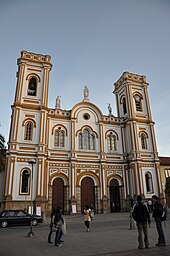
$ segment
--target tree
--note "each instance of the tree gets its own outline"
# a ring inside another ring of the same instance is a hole
[[[4,137],[0,134],[0,172],[2,172],[5,168],[5,163],[6,155],[6,151],[5,144],[4,146],[5,141]]]

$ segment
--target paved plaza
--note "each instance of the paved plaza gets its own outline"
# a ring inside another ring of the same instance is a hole
[[[63,237],[64,241],[63,245],[61,247],[57,247],[52,244],[47,244],[47,238],[49,231],[49,221],[48,217],[45,222],[33,228],[35,236],[31,238],[27,238],[27,234],[29,231],[29,226],[16,227],[0,228],[0,256],[30,256],[34,255],[39,256],[52,256],[56,255],[65,256],[67,255],[72,256],[93,256],[97,255],[104,256],[118,256],[133,255],[137,256],[150,255],[165,255],[170,256],[170,220],[166,220],[166,227],[164,227],[164,232],[165,232],[167,247],[159,247],[155,246],[157,239],[157,232],[155,226],[154,220],[152,219],[151,227],[149,229],[149,234],[150,248],[142,250],[137,249],[138,245],[137,238],[137,229],[130,229],[130,218],[129,213],[111,213],[109,214],[101,214],[95,215],[95,220],[92,221],[91,225],[90,232],[86,232],[83,220],[83,216],[65,216],[67,223],[67,234]],[[54,234],[53,236],[53,242],[54,240]]]

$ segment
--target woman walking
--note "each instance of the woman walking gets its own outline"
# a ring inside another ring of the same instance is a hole
[[[90,224],[90,223],[92,219],[91,210],[89,206],[87,205],[86,204],[84,211],[84,222],[86,227],[86,231],[89,232]]]
[[[63,234],[64,224],[65,226],[65,221],[63,217],[62,216],[62,210],[59,206],[56,210],[55,214],[54,223],[55,226],[57,230],[56,229],[55,245],[56,246],[61,246],[61,245],[63,241],[61,239]]]

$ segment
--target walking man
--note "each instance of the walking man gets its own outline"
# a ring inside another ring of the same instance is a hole
[[[138,249],[143,249],[143,247],[145,242],[145,248],[149,248],[148,234],[148,230],[147,221],[150,226],[150,217],[149,212],[147,208],[143,203],[142,200],[142,196],[138,195],[137,198],[137,202],[134,206],[132,214],[132,216],[136,222],[136,223],[138,230],[138,243],[139,241]],[[143,233],[144,235],[144,244],[143,242]]]
[[[155,220],[157,230],[158,234],[158,244],[157,242],[156,246],[164,246],[166,245],[165,240],[164,232],[163,231],[161,218],[163,213],[163,207],[161,203],[159,202],[159,198],[155,195],[152,196],[153,206],[153,215],[152,215]]]

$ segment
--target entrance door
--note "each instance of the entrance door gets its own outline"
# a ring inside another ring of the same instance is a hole
[[[61,207],[63,212],[64,212],[64,183],[62,179],[60,178],[56,178],[55,180],[54,178],[52,189],[52,209],[59,207]]]
[[[93,179],[89,177],[85,177],[85,179],[84,177],[81,183],[81,207],[82,213],[85,207],[85,205],[92,206],[93,206],[94,211],[95,211],[94,206],[95,208],[95,196],[94,183]]]
[[[111,212],[120,212],[121,208],[120,201],[120,193],[119,184],[117,179],[112,179],[110,183],[110,206]]]

